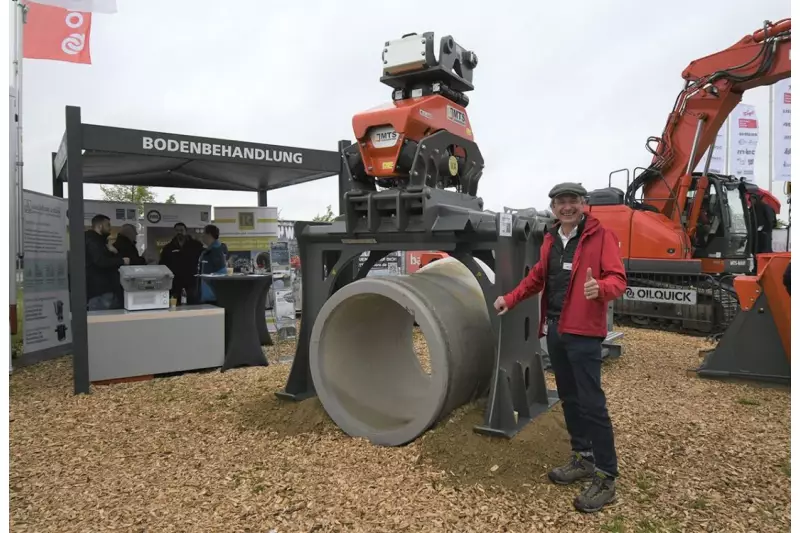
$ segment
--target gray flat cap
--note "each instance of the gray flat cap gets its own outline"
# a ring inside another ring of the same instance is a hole
[[[549,196],[551,199],[564,194],[573,194],[584,198],[588,194],[586,190],[580,183],[568,182],[556,184],[550,191]]]

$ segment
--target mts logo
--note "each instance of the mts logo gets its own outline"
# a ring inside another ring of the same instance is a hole
[[[466,114],[463,112],[451,106],[447,106],[447,118],[452,121],[463,126],[466,126]]]
[[[378,141],[382,142],[389,141],[393,141],[397,139],[398,132],[392,131],[390,132],[376,132],[375,136]]]

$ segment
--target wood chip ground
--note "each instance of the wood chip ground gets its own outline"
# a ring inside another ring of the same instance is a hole
[[[590,516],[572,510],[577,487],[556,487],[546,482],[545,471],[566,457],[569,448],[560,407],[538,418],[512,440],[496,440],[474,434],[472,427],[482,418],[482,404],[465,406],[413,444],[398,448],[380,448],[344,435],[329,419],[316,398],[298,404],[281,402],[272,394],[284,387],[290,365],[192,374],[144,382],[95,387],[89,396],[73,396],[71,360],[62,359],[15,371],[11,378],[10,415],[10,504],[12,532],[308,532],[357,531],[374,533],[395,531],[514,532],[545,531],[604,532],[788,532],[790,525],[790,396],[788,390],[705,380],[685,374],[699,363],[698,350],[707,345],[700,339],[637,329],[624,329],[624,356],[605,365],[603,378],[616,435],[621,473],[618,505]],[[272,364],[294,355],[292,342],[266,349]]]

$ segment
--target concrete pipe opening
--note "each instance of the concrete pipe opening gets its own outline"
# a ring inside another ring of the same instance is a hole
[[[333,421],[346,433],[355,437],[364,437],[377,445],[398,446],[411,442],[453,410],[487,391],[494,358],[494,342],[489,315],[481,288],[472,273],[456,259],[446,258],[435,262],[410,275],[363,279],[347,285],[335,293],[321,309],[311,334],[310,353],[311,372],[319,399]],[[412,332],[416,320],[428,345],[430,375],[421,365],[413,345]]]

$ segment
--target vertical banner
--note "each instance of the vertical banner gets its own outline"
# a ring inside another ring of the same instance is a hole
[[[23,350],[25,355],[47,351],[56,356],[66,353],[72,343],[71,319],[69,295],[67,227],[67,202],[63,199],[25,190],[23,194],[23,221],[25,237],[23,285],[24,331]]]
[[[772,168],[773,172],[772,181],[791,181],[791,77],[776,83],[773,87],[772,131],[773,147],[773,155]]]
[[[729,117],[731,121],[730,141],[730,150],[731,158],[730,173],[747,181],[755,183],[755,155],[759,140],[759,129],[758,120],[754,106],[745,104],[738,104]]]
[[[214,224],[220,228],[220,239],[228,248],[229,267],[233,268],[237,271],[252,269],[266,269],[270,267],[270,243],[278,239],[279,229],[276,207],[216,207],[214,211]]]
[[[186,225],[188,234],[199,241],[206,225],[211,224],[211,205],[147,203],[143,206],[144,215],[143,222],[143,228],[145,246],[144,250],[148,258],[160,258],[161,251],[175,236],[174,225],[180,222]]]
[[[726,152],[728,137],[728,129],[729,119],[727,119],[720,128],[716,136],[713,151],[711,163],[709,167],[709,172],[719,174],[725,174],[727,167],[727,156]],[[696,166],[694,172],[701,172],[705,169],[705,165],[708,158],[709,151],[708,149]]]

